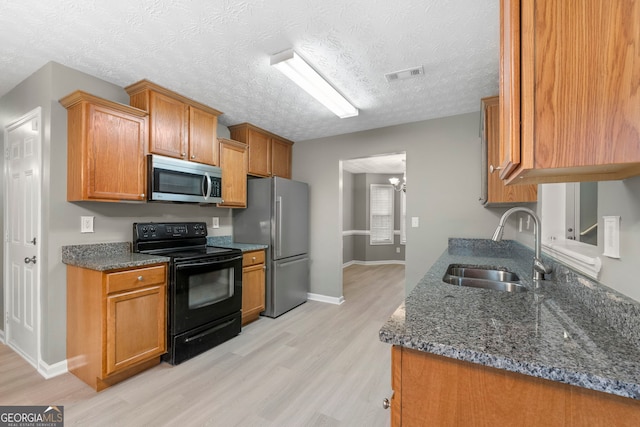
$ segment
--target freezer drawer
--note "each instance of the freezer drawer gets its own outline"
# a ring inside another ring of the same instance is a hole
[[[301,256],[290,258],[273,262],[272,274],[270,291],[271,295],[267,295],[267,305],[264,315],[271,317],[276,317],[305,302],[309,291],[309,258],[306,254]]]

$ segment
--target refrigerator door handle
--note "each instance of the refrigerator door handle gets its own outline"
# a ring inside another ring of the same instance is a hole
[[[282,256],[282,196],[278,196],[276,199],[276,257]]]
[[[308,259],[310,258],[307,257],[303,258],[287,262],[277,264],[278,267],[283,267],[298,263],[302,262],[306,262],[310,260]]]

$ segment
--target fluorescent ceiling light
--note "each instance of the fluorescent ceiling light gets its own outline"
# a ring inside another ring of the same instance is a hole
[[[271,56],[271,65],[275,67],[342,119],[358,115],[358,109],[353,106],[308,64],[291,49],[279,53]]]

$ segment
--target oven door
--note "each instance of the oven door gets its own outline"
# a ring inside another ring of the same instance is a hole
[[[174,263],[172,295],[170,303],[170,334],[176,335],[211,322],[240,311],[242,300],[242,255],[237,255],[223,260],[211,258]]]

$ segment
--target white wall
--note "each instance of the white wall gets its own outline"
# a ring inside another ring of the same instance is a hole
[[[308,141],[297,142],[293,147],[293,179],[309,182],[311,210],[311,292],[334,297],[342,297],[342,233],[339,206],[339,161],[380,154],[406,152],[407,160],[407,218],[419,217],[420,227],[407,229],[406,262],[406,290],[412,289],[446,248],[448,237],[465,237],[490,238],[504,209],[486,209],[479,204],[480,188],[480,165],[479,112]]]

